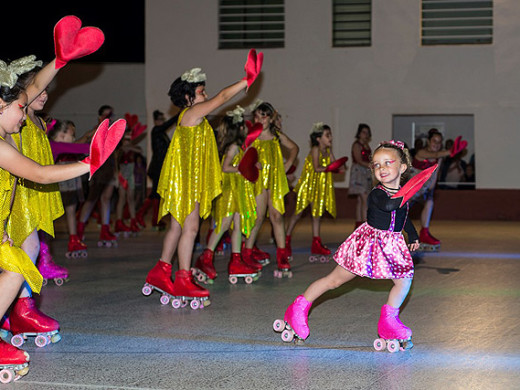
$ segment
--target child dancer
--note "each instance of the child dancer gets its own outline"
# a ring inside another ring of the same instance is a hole
[[[249,237],[246,241],[242,254],[246,262],[250,263],[252,259],[269,262],[269,255],[255,255],[253,248],[267,211],[268,210],[277,246],[277,269],[275,273],[275,277],[292,276],[288,259],[289,255],[286,250],[284,222],[283,216],[285,212],[284,197],[289,191],[286,173],[293,164],[297,156],[299,148],[288,136],[281,132],[279,114],[270,103],[262,102],[253,110],[254,122],[262,124],[263,130],[259,137],[252,144],[258,151],[258,158],[261,165],[260,175],[255,185],[257,219]],[[280,144],[289,149],[289,157],[284,163]]]
[[[355,228],[359,227],[366,220],[367,208],[367,197],[372,188],[372,176],[370,168],[370,161],[371,149],[369,145],[371,138],[371,128],[366,124],[360,123],[355,137],[356,141],[352,145],[351,151],[352,155],[352,166],[350,174],[349,195],[356,195],[357,199],[356,208],[356,217]]]
[[[222,194],[216,199],[213,214],[216,226],[210,235],[207,247],[197,260],[194,267],[199,273],[199,281],[212,282],[217,276],[213,263],[214,251],[223,235],[233,223],[233,231],[231,235],[231,256],[228,266],[229,281],[234,284],[238,277],[244,277],[248,284],[257,278],[262,266],[256,262],[247,264],[243,261],[241,253],[242,234],[248,238],[256,218],[254,188],[254,184],[243,177],[238,170],[238,165],[244,154],[242,147],[245,141],[244,111],[243,107],[238,106],[232,111],[228,111],[217,130],[219,151],[222,158]]]
[[[391,198],[399,189],[401,177],[410,166],[408,151],[404,149],[404,143],[397,141],[390,141],[381,144],[374,152],[371,162],[373,173],[380,184],[370,192],[368,199],[368,217],[367,222],[358,227],[338,249],[334,256],[338,266],[328,275],[312,283],[287,309],[283,320],[294,332],[287,330],[282,333],[285,340],[290,341],[295,333],[296,337],[303,340],[309,336],[309,330],[307,316],[312,303],[326,291],[336,288],[358,276],[367,277],[374,279],[392,279],[394,283],[386,303],[382,308],[378,326],[378,334],[385,339],[411,340],[412,331],[400,322],[398,315],[401,306],[410,289],[414,272],[414,267],[410,253],[401,232],[403,227],[408,234],[410,250],[414,250],[419,246],[417,233],[408,215],[408,205],[401,196],[395,199]],[[277,320],[273,326],[278,332],[283,330],[284,322]]]
[[[247,77],[225,88],[212,98],[208,99],[205,90],[206,75],[198,68],[191,69],[175,80],[170,87],[169,95],[174,105],[182,109],[175,132],[162,168],[158,189],[161,199],[159,218],[171,213],[171,225],[164,238],[161,258],[147,276],[143,293],[150,294],[153,288],[163,293],[162,302],[166,303],[173,297],[172,306],[177,307],[189,301],[193,309],[209,304],[209,291],[194,283],[190,271],[192,253],[199,226],[199,218],[207,218],[211,212],[212,200],[221,193],[221,170],[219,164],[218,153],[213,130],[205,116],[220,107],[241,91],[248,87],[253,83],[260,71],[263,58],[262,52],[257,57],[255,51],[251,50],[245,66]],[[173,255],[177,250],[179,259],[179,269],[175,274],[175,282],[171,280]]]
[[[291,234],[297,222],[301,217],[303,211],[311,204],[312,210],[312,226],[313,238],[311,246],[311,254],[322,256],[322,261],[326,261],[326,256],[330,255],[331,251],[322,245],[320,234],[320,227],[321,217],[326,209],[335,219],[336,215],[336,206],[334,188],[333,184],[332,173],[326,171],[327,166],[332,162],[336,160],[332,151],[332,134],[329,126],[320,122],[314,124],[310,135],[311,143],[311,151],[305,160],[303,170],[299,180],[294,190],[297,194],[296,208],[287,229],[286,244],[286,249],[290,252]],[[311,256],[310,261],[318,260],[319,256]]]

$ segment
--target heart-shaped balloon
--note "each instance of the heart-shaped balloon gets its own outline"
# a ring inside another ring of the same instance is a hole
[[[438,164],[437,164],[424,170],[419,173],[411,178],[401,189],[391,197],[393,199],[403,197],[400,206],[401,207],[416,193],[417,193],[426,182],[433,174],[438,167]]]
[[[250,147],[244,154],[238,166],[239,172],[248,180],[252,182],[257,182],[259,175],[259,170],[256,165],[258,161],[258,153],[255,147]]]
[[[244,151],[246,149],[256,140],[263,130],[263,125],[260,123],[256,123],[253,125],[248,119],[245,123],[247,128],[248,128],[248,133],[245,140],[243,147]]]
[[[104,34],[99,28],[93,27],[81,27],[82,23],[78,17],[71,15],[64,17],[58,21],[54,28],[54,36],[56,60],[55,68],[59,69],[67,64],[71,60],[83,57],[98,50],[104,42]]]

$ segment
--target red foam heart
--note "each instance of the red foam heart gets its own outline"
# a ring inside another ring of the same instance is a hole
[[[345,156],[338,159],[331,163],[326,167],[325,172],[331,172],[338,173],[341,166],[347,162],[348,161],[348,157]]]
[[[253,125],[248,119],[245,123],[247,128],[248,128],[248,133],[245,140],[243,147],[244,151],[246,149],[256,140],[263,130],[263,126],[261,123],[257,123]]]
[[[286,173],[286,175],[289,175],[295,172],[296,168],[297,167],[293,164]]]
[[[258,153],[256,148],[252,147],[247,150],[241,160],[238,166],[239,172],[248,180],[252,182],[257,182],[259,175],[259,170],[256,165],[258,161]]]
[[[143,125],[139,122],[137,122],[133,128],[132,131],[131,135],[131,139],[133,140],[137,138],[146,130],[147,126],[148,125]]]
[[[133,115],[129,113],[125,113],[125,119],[127,122],[128,125],[132,130],[134,127],[138,122],[138,115],[134,114]]]
[[[251,49],[248,54],[248,57],[244,68],[246,73],[246,77],[244,79],[247,81],[248,89],[257,77],[261,70],[263,62],[263,53],[261,52],[257,54],[255,49]]]
[[[413,177],[396,193],[391,197],[393,199],[403,197],[400,206],[401,207],[411,198],[417,193],[426,182],[433,174],[438,167],[438,164],[435,165],[424,170],[419,173]]]
[[[56,60],[55,68],[59,69],[67,64],[70,60],[77,59],[97,51],[104,41],[104,34],[99,28],[93,27],[87,27],[81,28],[82,22],[77,16],[70,15],[64,17],[58,21],[54,28],[54,36]]]

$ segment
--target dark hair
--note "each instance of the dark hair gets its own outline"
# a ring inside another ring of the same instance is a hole
[[[277,139],[279,138],[279,132],[282,130],[276,125],[276,120],[279,116],[279,114],[270,103],[266,102],[262,102],[253,112],[253,116],[256,112],[261,112],[265,114],[271,118],[269,129],[272,135]]]
[[[112,107],[109,105],[102,105],[98,110],[98,116],[102,116],[104,111],[106,110],[110,110],[113,111],[113,107]]]
[[[225,115],[221,121],[217,129],[217,140],[220,158],[225,154],[227,150],[232,144],[236,144],[240,146],[245,142],[245,132],[243,131],[244,123],[243,119],[237,123],[233,123],[233,117]]]
[[[156,120],[161,116],[165,116],[164,115],[160,110],[155,110],[153,113],[153,119]]]
[[[409,171],[411,167],[411,159],[409,151],[406,147],[402,149],[398,146],[393,144],[387,143],[382,143],[373,151],[371,158],[372,161],[374,155],[376,154],[378,150],[383,149],[392,149],[397,151],[401,163],[407,166],[406,170],[401,176],[401,180],[405,179],[408,175]]]
[[[357,139],[359,139],[361,132],[365,127],[367,129],[369,133],[369,137],[372,137],[371,131],[370,127],[366,124],[364,123],[360,123],[358,126],[358,128],[355,137]]]
[[[320,130],[316,131],[313,131],[310,135],[311,142],[311,146],[317,146],[319,145],[318,138],[320,138],[322,137],[325,130],[329,130],[330,132],[331,128],[327,125],[325,124],[321,126]]]
[[[197,87],[202,85],[205,86],[205,82],[204,81],[193,83],[181,80],[181,77],[178,77],[171,85],[168,94],[171,100],[174,105],[180,108],[184,108],[192,104],[195,98],[195,92]],[[188,97],[188,102],[186,99],[186,94]]]
[[[438,135],[442,138],[440,139],[443,140],[443,136],[441,132],[437,129],[435,128],[431,128],[428,132],[427,139],[430,140],[436,135]]]
[[[76,127],[75,126],[74,122],[68,120],[57,120],[54,126],[47,134],[47,135],[49,139],[54,140],[59,133],[65,131],[69,125]]]

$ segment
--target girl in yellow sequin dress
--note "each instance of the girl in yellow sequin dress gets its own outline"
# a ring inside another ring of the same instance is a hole
[[[311,149],[309,154],[305,160],[303,170],[296,186],[293,191],[297,194],[296,208],[294,214],[291,218],[288,226],[286,242],[290,245],[291,234],[296,224],[301,217],[304,210],[310,205],[312,209],[312,226],[313,238],[311,246],[311,253],[317,255],[330,255],[330,250],[321,244],[320,227],[321,217],[326,210],[332,217],[336,218],[336,206],[334,189],[332,176],[332,172],[326,172],[326,167],[335,160],[332,150],[332,133],[330,127],[322,123],[315,123],[310,135],[311,143]],[[311,260],[316,259],[312,255]]]
[[[253,110],[254,122],[262,124],[263,128],[262,132],[252,145],[258,150],[259,160],[261,167],[259,177],[255,185],[257,219],[249,237],[246,241],[242,254],[246,261],[257,260],[268,262],[269,257],[254,251],[254,245],[259,231],[263,223],[267,210],[272,225],[277,248],[277,265],[279,270],[275,271],[276,276],[286,275],[291,276],[287,253],[286,253],[284,221],[283,216],[285,212],[284,197],[289,191],[286,173],[292,165],[297,156],[299,148],[288,136],[281,132],[281,118],[272,105],[266,102],[262,102]],[[287,148],[289,153],[288,159],[284,162],[280,146]]]
[[[248,264],[243,261],[241,254],[242,234],[247,238],[250,234],[256,219],[256,205],[254,191],[254,184],[242,176],[238,170],[238,166],[244,154],[242,147],[245,141],[245,127],[243,115],[244,111],[242,107],[238,106],[232,111],[228,111],[219,126],[217,131],[218,145],[222,163],[222,194],[217,197],[213,210],[213,218],[216,224],[215,228],[210,234],[207,247],[197,260],[195,264],[198,280],[211,283],[217,276],[213,263],[215,249],[225,232],[233,225],[233,231],[231,235],[231,256],[228,266],[229,281],[237,283],[237,275],[245,277],[247,281],[252,282],[257,276],[262,267],[256,263]]]
[[[167,303],[170,298],[175,308],[189,303],[193,309],[209,304],[209,291],[195,283],[190,272],[191,260],[194,244],[198,231],[200,218],[206,218],[210,215],[213,201],[221,192],[221,182],[222,178],[214,132],[205,116],[216,110],[245,88],[250,86],[260,71],[262,56],[257,63],[256,51],[253,59],[251,55],[246,63],[246,78],[225,88],[209,100],[205,90],[206,75],[198,67],[186,72],[172,83],[169,93],[172,103],[181,109],[176,128],[163,164],[157,191],[161,197],[159,220],[167,214],[171,214],[171,224],[164,238],[161,258],[147,276],[143,292],[149,295],[155,289],[164,294],[161,301]],[[175,274],[175,280],[172,284],[172,260],[176,251],[179,259],[179,269]]]

